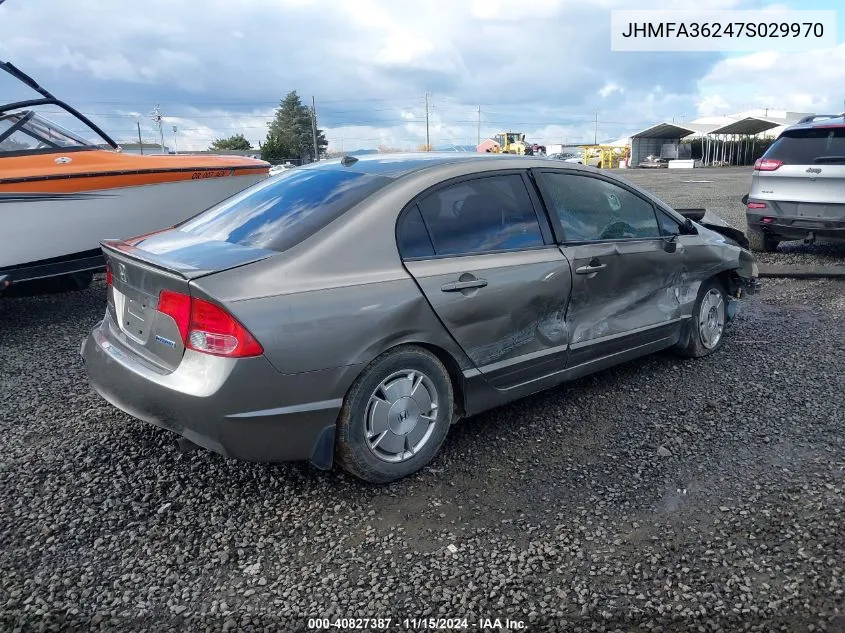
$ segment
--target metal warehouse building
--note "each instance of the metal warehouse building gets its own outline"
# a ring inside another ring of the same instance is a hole
[[[701,161],[707,165],[722,163],[735,164],[745,164],[753,153],[754,144],[759,135],[764,133],[771,136],[778,136],[782,130],[812,113],[796,112],[768,109],[756,109],[728,116],[706,117],[687,123],[661,122],[629,136],[631,152],[630,163],[634,168],[650,155],[660,155],[663,144],[677,144],[690,137],[702,138],[702,152]]]
[[[674,123],[662,122],[634,134],[630,136],[631,153],[630,164],[635,167],[650,155],[660,156],[663,144],[678,144],[683,139],[692,135],[699,135],[704,136],[716,126],[712,125],[691,123],[682,125]]]

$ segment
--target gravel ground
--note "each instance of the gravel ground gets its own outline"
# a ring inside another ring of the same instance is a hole
[[[173,436],[120,414],[89,391],[77,355],[80,341],[104,312],[103,283],[83,292],[0,302],[0,509],[0,631],[254,631],[307,630],[307,617],[391,617],[394,630],[422,630],[403,618],[436,617],[467,618],[468,630],[477,630],[480,618],[511,618],[533,631],[845,631],[845,407],[845,286],[841,282],[773,280],[745,304],[718,355],[692,362],[659,353],[460,423],[452,432],[440,457],[420,475],[385,487],[365,485],[339,472],[324,473],[300,464],[273,466],[238,463],[203,451],[181,455],[173,449]],[[673,201],[666,173],[659,173],[652,188]],[[732,193],[712,197],[718,206],[731,205]]]

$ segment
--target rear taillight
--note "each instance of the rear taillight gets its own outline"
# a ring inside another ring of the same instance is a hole
[[[764,202],[757,202],[751,201],[747,203],[747,208],[752,209],[762,209],[767,208],[767,204]]]
[[[781,160],[761,158],[756,160],[754,166],[754,170],[759,171],[772,171],[776,170],[783,164]]]
[[[176,323],[180,333],[183,343],[186,339],[190,323],[191,309],[191,297],[180,293],[168,290],[164,290],[160,292],[157,310],[172,317]]]
[[[111,287],[113,283],[113,279],[112,274],[111,265],[109,261],[106,261],[106,273],[105,271],[106,279],[106,283],[108,287]]]
[[[233,317],[221,307],[213,303],[169,290],[165,290],[160,292],[157,310],[172,317],[177,324],[185,348],[214,355],[234,358],[257,356],[263,354],[263,348],[247,330]]]

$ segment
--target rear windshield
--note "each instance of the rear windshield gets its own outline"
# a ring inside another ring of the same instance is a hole
[[[804,165],[841,162],[845,164],[845,127],[818,127],[798,130],[786,131],[766,152],[764,158],[779,160],[784,164]]]
[[[267,179],[188,220],[177,228],[186,233],[249,247],[283,251],[306,239],[351,208],[391,182],[390,178],[335,168],[306,168],[293,169]]]

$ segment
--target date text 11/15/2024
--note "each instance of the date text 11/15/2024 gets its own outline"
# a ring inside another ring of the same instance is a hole
[[[526,630],[526,624],[521,620],[515,620],[508,618],[481,618],[477,620],[471,620],[467,618],[309,618],[306,625],[309,630],[333,629],[340,630],[385,630],[392,629],[417,630]]]

